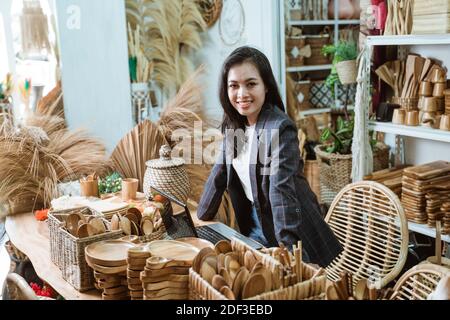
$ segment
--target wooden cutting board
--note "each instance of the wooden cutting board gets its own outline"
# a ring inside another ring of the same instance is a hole
[[[434,162],[418,166],[411,167],[404,169],[404,175],[411,177],[415,179],[424,180],[439,176],[450,172],[450,162],[444,161],[436,161]]]

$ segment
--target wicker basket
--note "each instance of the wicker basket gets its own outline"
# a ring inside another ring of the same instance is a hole
[[[316,65],[331,64],[331,58],[322,54],[322,47],[331,43],[331,39],[330,35],[327,30],[325,32],[319,35],[306,35],[306,45],[310,45],[311,49],[311,55],[309,58],[305,58],[305,65]]]
[[[171,195],[185,204],[190,191],[190,182],[184,164],[184,160],[181,158],[171,158],[171,148],[167,145],[163,145],[160,150],[160,158],[145,162],[147,167],[144,178],[144,193],[148,199],[151,195],[151,187],[154,187],[161,191]]]
[[[62,277],[77,290],[81,292],[94,288],[94,282],[93,271],[87,264],[85,258],[85,247],[89,244],[105,240],[116,239],[123,237],[122,230],[112,231],[108,231],[105,233],[80,239],[73,236],[63,228],[63,219],[69,214],[67,209],[65,213],[55,213],[49,214],[49,230],[52,230],[50,235],[51,251],[51,255],[57,262],[59,267],[62,271]],[[104,218],[105,224],[109,227],[110,223]]]
[[[345,186],[351,183],[352,161],[352,154],[347,155],[343,155],[335,153],[331,154],[323,151],[323,146],[319,145],[314,148],[319,163],[320,169],[320,178],[321,198],[322,202],[330,205],[334,198],[340,191]],[[389,146],[382,143],[378,143],[375,148],[373,154],[374,171],[378,171],[389,167]]]
[[[61,235],[60,229],[64,224],[65,217],[73,213],[80,213],[86,215],[97,215],[96,212],[87,207],[80,208],[75,208],[64,210],[60,210],[56,211],[51,209],[49,212],[47,221],[49,230],[50,246],[50,257],[52,262],[62,270],[64,255],[64,251],[61,249],[63,245],[63,239]]]
[[[340,82],[344,85],[356,83],[357,77],[357,67],[356,60],[347,60],[349,61],[344,61],[340,62],[335,65],[337,73],[339,77]]]
[[[322,275],[315,278],[311,279],[313,275],[317,270],[310,265],[303,263],[302,273],[305,281],[286,287],[282,287],[283,272],[283,268],[280,263],[270,256],[262,253],[251,248],[238,240],[232,239],[232,250],[238,254],[239,262],[243,264],[244,255],[247,250],[251,250],[255,256],[259,259],[265,267],[272,271],[273,286],[271,291],[250,298],[249,300],[297,300],[324,299],[325,295],[326,275]],[[227,300],[227,298],[218,291],[191,268],[189,271],[189,298],[192,300]]]

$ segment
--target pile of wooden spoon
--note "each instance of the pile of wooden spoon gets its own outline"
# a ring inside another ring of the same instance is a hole
[[[84,238],[100,234],[107,232],[108,229],[102,218],[93,216],[86,216],[79,212],[68,214],[68,216],[65,219],[65,229],[72,235],[78,238]]]
[[[146,236],[158,231],[163,227],[163,223],[159,210],[149,211],[144,211],[144,214],[141,214],[140,210],[136,208],[129,208],[126,213],[122,214],[117,213],[112,216],[111,221],[111,230],[117,230],[121,229],[127,235]]]
[[[259,257],[250,250],[245,251],[243,258],[239,259],[242,253],[234,252],[229,241],[219,241],[215,246],[215,250],[208,247],[201,250],[193,261],[192,269],[197,273],[223,295],[230,300],[250,298],[272,290],[272,273],[259,261]],[[196,289],[200,292],[200,288]]]

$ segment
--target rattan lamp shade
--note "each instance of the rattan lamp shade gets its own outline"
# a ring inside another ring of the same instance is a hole
[[[145,163],[147,167],[144,178],[144,192],[147,198],[151,196],[151,187],[154,187],[174,197],[181,202],[186,203],[190,190],[190,182],[184,165],[185,163],[182,158],[171,158],[171,148],[167,145],[163,145],[160,150],[160,158],[158,159],[150,160]]]

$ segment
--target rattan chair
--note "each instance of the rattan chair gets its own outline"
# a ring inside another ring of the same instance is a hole
[[[9,300],[39,300],[38,296],[37,296],[33,290],[23,277],[16,273],[9,273],[6,278],[6,287]]]
[[[436,288],[440,280],[446,277],[450,276],[450,270],[446,267],[428,263],[429,264],[420,264],[412,268],[405,273],[401,277],[394,287],[394,292],[390,299],[393,300],[426,300],[429,296]]]
[[[339,279],[341,271],[347,271],[352,274],[353,286],[362,278],[366,278],[372,281],[377,288],[382,288],[396,277],[401,271],[406,261],[408,248],[408,227],[403,208],[398,198],[390,189],[379,183],[371,181],[363,181],[347,185],[341,190],[333,201],[325,219],[345,249],[326,269],[329,280],[335,281]]]

